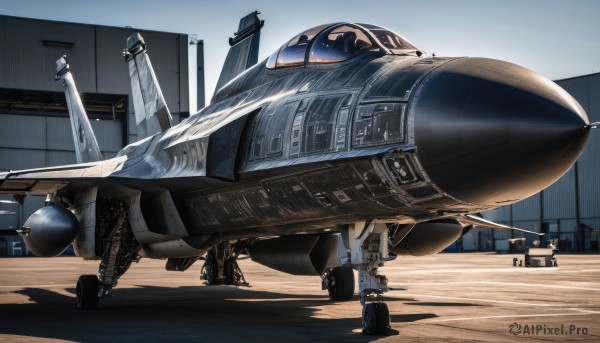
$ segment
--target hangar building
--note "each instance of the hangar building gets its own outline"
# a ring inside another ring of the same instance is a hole
[[[138,140],[133,105],[131,97],[129,71],[122,54],[128,36],[135,32],[140,32],[148,46],[148,51],[169,108],[176,122],[189,115],[188,47],[195,46],[198,51],[198,80],[199,108],[204,106],[203,56],[202,43],[191,45],[187,34],[172,33],[93,25],[61,22],[4,16],[0,16],[0,171],[34,168],[76,163],[69,118],[62,83],[54,81],[56,60],[63,55],[67,55],[75,81],[104,156],[108,158],[129,143]],[[14,229],[20,227],[32,212],[42,207],[44,198],[28,197],[22,207],[11,202],[13,197],[0,194],[0,256],[23,251],[24,247],[20,248],[18,236],[14,236]]]

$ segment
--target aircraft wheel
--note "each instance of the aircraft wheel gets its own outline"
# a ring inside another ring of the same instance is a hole
[[[396,330],[391,330],[390,325],[390,321],[389,310],[387,304],[383,303],[367,303],[363,308],[363,334],[368,335],[384,335],[397,334]]]
[[[96,275],[81,275],[78,280],[76,290],[77,305],[79,309],[96,309],[98,305],[99,300],[98,296],[99,288],[99,281]]]
[[[378,334],[385,335],[390,327],[390,319],[389,310],[387,304],[383,303],[378,303],[376,304],[377,314],[376,320],[377,324],[377,330]]]
[[[354,274],[352,269],[347,267],[336,267],[331,270],[328,275],[328,290],[329,298],[334,301],[343,301],[350,300],[354,294],[355,287],[355,283]]]
[[[373,335],[377,334],[377,308],[375,303],[369,303],[363,306],[362,322],[363,324],[363,334],[369,335]]]

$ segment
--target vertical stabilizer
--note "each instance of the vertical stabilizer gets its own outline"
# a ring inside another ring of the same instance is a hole
[[[173,126],[173,120],[162,93],[148,55],[146,52],[146,45],[142,37],[139,33],[135,33],[127,39],[127,49],[123,52],[126,62],[128,62],[131,81],[133,101],[139,140],[161,132]]]
[[[65,95],[69,113],[74,142],[77,162],[81,163],[99,161],[103,159],[95,136],[78,92],[77,91],[73,77],[70,71],[69,66],[66,61],[66,55],[56,60],[56,73],[55,80],[61,80],[65,90]]]
[[[244,17],[240,21],[238,31],[234,34],[234,38],[229,38],[229,43],[231,47],[228,53],[219,78],[215,91],[216,92],[227,83],[245,70],[256,64],[258,60],[258,56],[260,37],[260,31],[264,24],[264,21],[259,20],[258,15],[260,12],[256,11]]]

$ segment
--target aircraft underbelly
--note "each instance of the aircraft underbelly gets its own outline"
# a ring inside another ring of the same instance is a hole
[[[446,195],[415,168],[417,162],[411,153],[390,153],[322,166],[317,169],[260,179],[261,181],[244,183],[213,193],[189,194],[183,197],[186,209],[181,214],[190,236],[252,229],[268,234],[271,228],[289,227],[291,232],[351,223],[358,220],[371,219],[386,219],[402,221],[408,218],[424,218],[441,209],[468,211],[468,205]],[[404,163],[408,174],[405,179],[398,178],[393,170],[386,166],[393,166],[393,162]],[[316,227],[310,222],[321,222]]]

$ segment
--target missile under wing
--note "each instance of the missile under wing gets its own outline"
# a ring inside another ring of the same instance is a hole
[[[439,252],[474,225],[514,230],[470,215],[519,201],[550,185],[570,168],[583,149],[591,127],[584,111],[568,93],[547,79],[515,64],[483,58],[445,58],[428,56],[404,38],[387,29],[368,24],[338,23],[318,26],[294,36],[267,59],[250,67],[251,58],[232,57],[246,70],[232,69],[216,92],[210,105],[177,125],[171,125],[160,105],[139,117],[145,120],[158,113],[156,131],[105,161],[0,174],[0,193],[48,195],[49,208],[34,215],[21,231],[32,236],[30,244],[39,245],[39,251],[60,251],[74,233],[80,257],[102,260],[99,275],[83,275],[76,290],[80,308],[95,308],[133,261],[143,258],[167,258],[166,269],[184,271],[202,257],[204,261],[202,276],[208,284],[247,284],[235,258],[248,253],[254,260],[287,273],[319,275],[332,300],[348,300],[355,293],[353,268],[358,270],[365,333],[392,333],[387,309],[380,296],[387,288],[387,279],[377,269],[398,254],[424,255]],[[48,242],[33,239],[34,235],[52,234],[44,223],[55,222],[65,238],[61,246],[44,246]],[[140,83],[131,72],[135,101],[141,101],[146,90],[160,98],[156,80]],[[250,26],[240,24],[240,38],[248,27],[263,26],[253,15]]]

